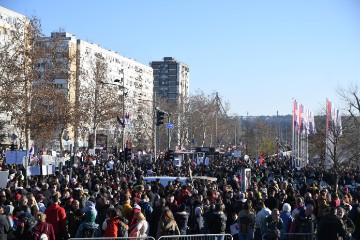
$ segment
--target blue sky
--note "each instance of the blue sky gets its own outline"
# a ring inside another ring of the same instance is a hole
[[[224,101],[230,102],[230,115],[276,115],[278,110],[279,115],[291,114],[292,100],[296,100],[317,114],[325,108],[326,97],[338,106],[342,105],[335,91],[339,85],[347,86],[351,83],[360,83],[360,0],[304,0],[300,1],[282,0],[255,0],[251,1],[239,0],[217,1],[210,0],[182,1],[155,0],[151,1],[139,0],[108,0],[104,1],[72,0],[30,0],[1,0],[0,5],[30,17],[35,15],[41,19],[44,33],[62,29],[75,35],[80,39],[95,43],[145,64],[170,56],[190,65],[190,92],[195,93],[197,89],[201,89],[206,93],[217,91]]]

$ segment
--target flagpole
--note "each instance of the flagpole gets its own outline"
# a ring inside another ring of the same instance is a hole
[[[295,120],[296,122],[295,116],[296,112],[295,108],[295,104],[296,100],[294,100],[293,103],[293,113],[292,130],[292,167],[295,167],[295,159],[296,153],[295,136]]]

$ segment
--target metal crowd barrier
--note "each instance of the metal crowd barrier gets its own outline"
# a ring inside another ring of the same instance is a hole
[[[228,234],[197,234],[193,235],[172,235],[162,236],[156,240],[233,240],[232,235]],[[155,238],[149,236],[150,237],[107,237],[87,238],[70,238],[70,240],[82,240],[86,239],[99,240],[150,240],[155,240]]]
[[[281,234],[280,238],[277,238],[278,239],[291,240],[316,240],[316,233],[285,233]],[[262,236],[262,240],[272,239],[276,239],[268,236],[273,234],[263,234]]]
[[[233,240],[232,235],[230,234],[195,234],[193,235],[168,235],[159,237],[157,240]]]
[[[86,239],[99,240],[125,240],[129,239],[129,240],[133,239],[140,240],[154,240],[156,239],[150,236],[147,237],[102,237],[86,238],[70,238],[70,240],[82,240]]]

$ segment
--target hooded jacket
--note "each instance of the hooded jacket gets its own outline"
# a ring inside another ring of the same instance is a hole
[[[346,231],[341,220],[333,213],[331,212],[325,215],[324,215],[320,223],[317,233],[317,239],[320,240],[338,240],[338,236],[343,237],[346,235]]]

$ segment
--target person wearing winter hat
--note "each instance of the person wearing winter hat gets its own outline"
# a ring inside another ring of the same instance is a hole
[[[84,220],[80,225],[76,233],[75,238],[85,238],[102,237],[101,230],[99,224],[95,223],[96,216],[96,212],[95,210],[90,208],[86,211],[84,216]]]

